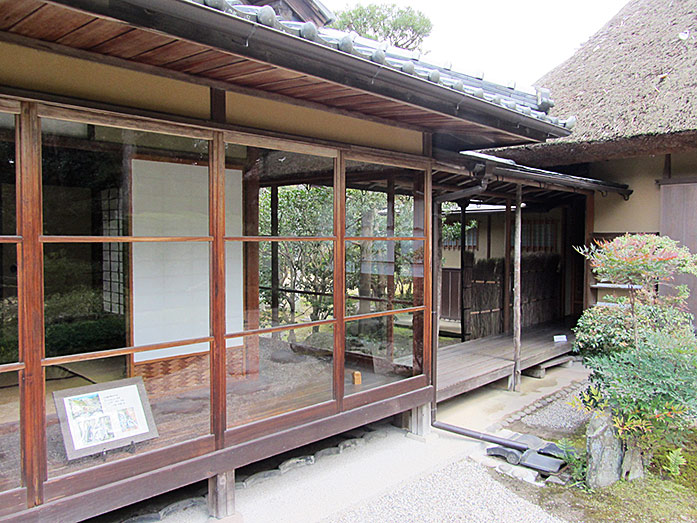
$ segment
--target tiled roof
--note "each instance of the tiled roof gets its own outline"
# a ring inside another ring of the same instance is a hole
[[[539,120],[569,129],[573,128],[576,120],[573,116],[564,120],[548,114],[554,104],[548,89],[536,88],[536,93],[530,93],[487,81],[480,77],[465,74],[432,64],[422,59],[414,52],[390,46],[385,42],[381,42],[331,28],[319,28],[312,22],[281,21],[270,5],[260,6],[245,5],[239,0],[181,0],[211,7],[229,15],[240,18],[334,49],[338,52],[349,54],[431,82],[470,96],[475,97]]]

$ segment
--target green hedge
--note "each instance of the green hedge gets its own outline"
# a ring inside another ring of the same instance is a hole
[[[46,329],[46,357],[50,357],[96,351],[126,346],[126,324],[124,316],[108,315],[100,318],[48,325]],[[17,331],[0,333],[0,364],[18,361],[18,340]]]

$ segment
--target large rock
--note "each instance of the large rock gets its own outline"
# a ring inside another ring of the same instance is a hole
[[[643,478],[645,469],[651,463],[651,456],[645,451],[643,451],[635,445],[628,445],[624,453],[621,470],[621,475],[622,479],[630,481]]]
[[[588,458],[587,483],[590,488],[600,488],[608,486],[618,481],[621,475],[623,456],[623,446],[616,434],[613,426],[611,417],[609,413],[600,413],[592,418],[587,427],[587,454]]]

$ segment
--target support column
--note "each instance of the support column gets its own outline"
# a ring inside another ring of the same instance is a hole
[[[209,157],[210,185],[209,194],[210,222],[209,229],[213,240],[212,247],[210,281],[210,325],[213,338],[210,355],[211,412],[211,431],[215,435],[216,449],[224,448],[224,432],[226,428],[226,366],[227,362],[225,333],[226,329],[225,248],[225,145],[222,133],[216,133],[212,142]]]
[[[585,208],[585,245],[590,246],[593,240],[594,224],[594,193],[591,192],[586,195]],[[588,260],[584,258],[584,309],[590,307],[592,304],[591,288],[592,274],[590,264]]]
[[[513,336],[514,346],[513,356],[514,366],[512,378],[508,388],[519,393],[521,381],[521,277],[521,237],[522,215],[522,186],[517,184],[516,195],[515,230],[514,241],[514,286],[513,291],[514,297],[513,318],[514,316],[513,327],[514,332]]]
[[[426,184],[424,176],[414,178],[413,193],[413,236],[426,236],[425,232],[425,188]],[[426,310],[423,314],[414,313],[412,325],[413,329],[413,369],[414,375],[422,374],[423,370],[424,355],[426,348],[424,343],[425,323]],[[416,306],[425,304],[424,294],[428,291],[423,287],[426,282],[425,277],[426,264],[427,260],[423,251],[420,263],[417,258],[412,265],[413,293],[413,305]],[[426,240],[423,244],[424,251],[428,248]]]
[[[469,204],[469,199],[462,199],[457,202],[460,208],[461,219],[460,248],[460,338],[462,342],[468,340],[469,322],[469,311],[471,307],[471,272],[467,261],[466,236],[466,209]]]
[[[407,423],[407,430],[413,435],[419,438],[424,438],[431,433],[431,422],[432,404],[428,403],[411,409],[407,414],[408,418]]]
[[[433,212],[432,223],[433,245],[432,275],[434,283],[432,293],[432,341],[431,364],[431,380],[434,390],[434,398],[432,404],[432,418],[435,418],[435,412],[437,397],[437,360],[439,344],[440,314],[442,303],[442,226],[441,218],[442,205],[440,203],[432,206]]]
[[[503,331],[508,334],[511,330],[510,305],[511,275],[511,233],[512,229],[511,224],[511,202],[508,198],[506,201],[505,222],[504,274],[503,289],[503,302],[502,306],[503,312]]]
[[[210,516],[220,519],[224,518],[232,523],[242,523],[243,519],[241,515],[235,512],[235,498],[234,494],[235,482],[234,470],[208,478],[208,507]]]
[[[271,242],[271,300],[272,322],[273,326],[279,325],[279,309],[280,303],[279,280],[279,257],[278,242]],[[278,187],[274,185],[271,189],[271,200],[270,204],[271,220],[271,236],[275,237],[279,235],[278,208]],[[272,337],[279,339],[281,334],[275,332]]]
[[[244,259],[244,329],[249,330],[258,329],[260,324],[259,309],[259,244],[255,242],[245,242],[243,247]],[[244,171],[243,182],[243,228],[245,236],[257,236],[259,232],[259,169],[256,163],[258,156],[258,150],[248,148],[248,168]],[[245,358],[243,371],[246,378],[258,377],[259,371],[259,340],[257,336],[244,337]]]
[[[26,365],[20,373],[21,437],[23,482],[27,490],[27,506],[32,507],[43,503],[43,484],[47,476],[45,426],[45,394],[44,371],[41,364],[44,344],[43,287],[43,250],[39,239],[42,233],[41,157],[40,152],[41,135],[36,103],[22,103],[17,130],[17,157],[19,165],[19,177],[17,206],[18,210],[18,231],[23,240],[18,249],[18,266],[19,335],[20,361]]]
[[[387,241],[387,274],[385,275],[386,281],[387,305],[387,310],[394,310],[395,288],[395,271],[396,267],[395,252],[395,241]],[[387,237],[395,237],[395,183],[394,176],[390,176],[387,182],[387,214],[386,233]],[[392,363],[394,354],[394,323],[393,318],[388,318],[386,326],[387,348],[386,358]]]

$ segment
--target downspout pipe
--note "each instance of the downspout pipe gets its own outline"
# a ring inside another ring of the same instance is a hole
[[[434,391],[431,409],[431,426],[438,429],[443,430],[474,439],[491,443],[514,449],[523,452],[530,450],[528,446],[519,442],[484,433],[470,429],[449,424],[437,420],[437,361],[440,305],[437,286],[441,283],[437,273],[441,270],[440,261],[433,264],[433,274],[432,281],[438,284],[431,289],[432,295],[432,303],[436,305],[432,309],[432,325],[434,325],[432,343],[431,374]],[[440,253],[437,248],[440,241],[440,202],[460,199],[478,194],[486,190],[488,183],[488,177],[482,177],[479,185],[460,191],[435,198],[432,207],[432,233],[434,257]]]

